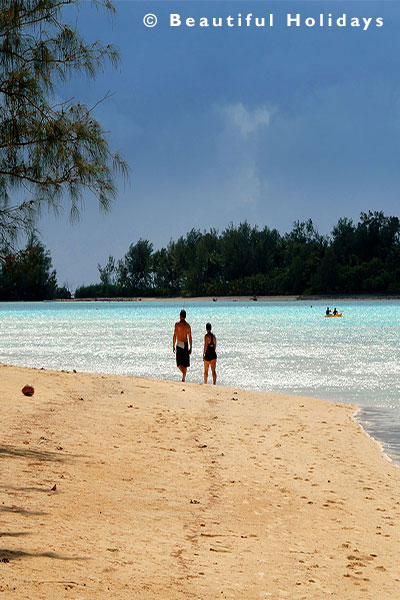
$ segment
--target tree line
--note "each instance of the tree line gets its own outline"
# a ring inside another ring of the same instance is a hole
[[[295,222],[291,231],[282,235],[277,229],[259,228],[244,222],[235,227],[233,223],[220,233],[215,229],[202,232],[196,228],[155,252],[150,240],[142,239],[130,245],[124,257],[117,260],[111,255],[104,266],[98,265],[100,283],[83,285],[76,290],[75,298],[110,297],[167,296],[267,295],[350,294],[400,294],[400,222],[398,217],[385,215],[381,211],[361,213],[357,223],[347,218],[340,218],[329,236],[319,235],[312,221]]]

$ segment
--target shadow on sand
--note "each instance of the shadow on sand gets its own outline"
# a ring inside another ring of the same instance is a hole
[[[32,450],[28,448],[19,448],[11,446],[6,445],[0,447],[0,457],[4,456],[7,457],[35,459],[42,461],[64,462],[67,458],[55,452],[47,451]]]
[[[81,560],[91,560],[87,557],[83,557],[77,556],[69,557],[58,554],[54,552],[28,552],[17,550],[11,550],[4,548],[0,548],[0,562],[9,562],[13,560],[24,558],[35,558],[39,557],[50,558],[58,560],[68,561]]]
[[[15,506],[7,506],[1,505],[0,508],[0,512],[11,513],[16,513],[20,514],[24,516],[42,516],[48,514],[48,513],[41,511],[33,511],[27,510],[21,507]]]
[[[36,492],[49,493],[51,490],[51,488],[47,487],[29,486],[31,487],[22,487],[7,485],[0,485],[0,489],[7,491],[11,491],[32,492]]]
[[[75,455],[67,455],[45,450],[36,450],[23,447],[19,447],[8,445],[4,445],[0,447],[0,460],[15,459],[26,459],[29,461],[35,461],[59,463],[66,462],[72,458],[76,458]],[[41,557],[64,561],[89,560],[89,557],[73,556],[66,556],[53,552],[31,552],[18,549],[13,549],[0,547],[0,563],[8,563],[12,561],[24,559]],[[5,517],[7,513],[20,515],[24,517],[42,517],[50,513],[39,510],[30,510],[14,504],[10,505],[0,504],[0,515]],[[53,491],[49,487],[33,486],[8,486],[3,483],[0,487],[1,490],[8,491],[14,496],[18,497],[18,491],[22,494],[29,492],[36,493],[41,493],[45,492],[48,494]],[[13,532],[0,531],[0,538],[7,537],[12,539],[32,535],[32,533],[19,531]],[[33,463],[33,469],[37,465]]]

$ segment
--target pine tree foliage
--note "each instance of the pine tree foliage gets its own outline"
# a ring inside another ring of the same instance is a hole
[[[32,234],[28,241],[25,249],[16,254],[9,254],[0,265],[0,301],[15,301],[20,300],[29,301],[34,301],[54,299],[58,293],[56,273],[52,266],[52,260],[49,252],[39,240]]]
[[[21,231],[29,231],[37,214],[43,206],[59,207],[64,198],[68,198],[72,218],[78,216],[84,192],[91,192],[103,209],[107,209],[116,193],[115,176],[119,170],[126,176],[127,166],[118,154],[112,153],[101,125],[93,116],[93,109],[77,101],[59,102],[59,84],[68,80],[74,74],[83,73],[92,79],[108,62],[115,66],[119,58],[115,48],[98,42],[86,43],[76,28],[66,23],[66,17],[82,4],[82,0],[0,0],[0,246],[4,246]],[[109,0],[92,0],[92,4],[99,5],[112,14],[114,8]]]

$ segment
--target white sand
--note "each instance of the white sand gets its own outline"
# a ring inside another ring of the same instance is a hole
[[[64,373],[0,366],[1,385],[0,576],[0,599],[162,599],[215,600],[219,598],[246,600],[287,598],[292,599],[384,600],[400,598],[400,504],[399,499],[400,469],[386,459],[374,441],[353,421],[353,408],[314,399],[262,394],[227,388],[113,376]],[[25,383],[33,383],[36,395],[27,399],[20,391]]]

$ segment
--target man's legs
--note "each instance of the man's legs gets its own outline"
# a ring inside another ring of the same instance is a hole
[[[178,365],[178,369],[181,371],[182,375],[182,382],[184,382],[186,377],[187,367],[183,367],[182,365]]]

